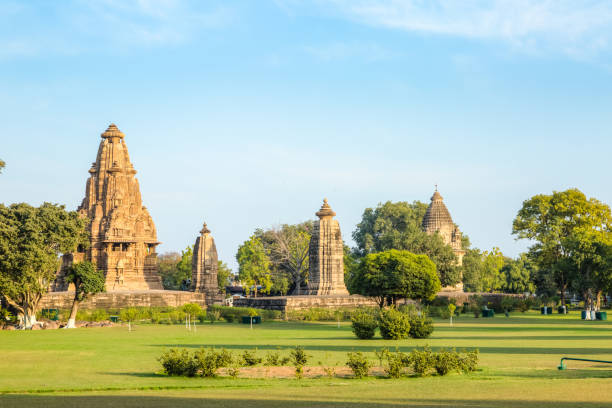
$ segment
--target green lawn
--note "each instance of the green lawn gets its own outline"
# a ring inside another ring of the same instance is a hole
[[[197,333],[189,332],[182,326],[138,325],[132,333],[124,327],[26,332],[0,331],[0,407],[164,407],[168,406],[255,407],[390,407],[394,406],[563,408],[568,407],[612,407],[612,366],[569,362],[569,370],[557,371],[560,357],[567,356],[612,360],[612,324],[608,322],[582,322],[575,314],[567,316],[541,316],[531,313],[508,318],[479,319],[460,317],[451,329],[447,322],[438,321],[433,336],[426,340],[385,341],[381,339],[357,341],[346,322],[338,329],[335,323],[299,323],[269,322],[251,329],[246,325],[219,323],[198,326]],[[257,347],[262,356],[266,350],[286,349],[298,345],[303,345],[311,356],[311,365],[343,365],[348,351],[372,352],[383,347],[407,351],[415,346],[426,344],[434,347],[478,348],[481,352],[481,370],[474,374],[392,380],[381,378],[358,380],[343,378],[286,379],[170,378],[156,374],[160,368],[156,359],[166,348],[212,346],[238,350]]]

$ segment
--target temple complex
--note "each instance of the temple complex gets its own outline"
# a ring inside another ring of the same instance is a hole
[[[422,226],[424,231],[429,234],[439,233],[444,242],[452,248],[458,260],[458,265],[462,265],[462,260],[465,253],[462,247],[462,234],[457,225],[454,223],[441,195],[436,188],[435,192],[431,198],[431,202],[422,221]]]
[[[325,199],[321,208],[316,214],[319,220],[314,222],[314,226],[309,246],[309,277],[307,295],[348,295],[344,280],[344,265],[343,260],[344,254],[342,237],[338,221],[333,219],[336,214],[329,205],[327,199]]]
[[[102,139],[100,143],[96,159],[89,171],[90,175],[86,184],[86,195],[77,211],[90,219],[89,230],[91,238],[91,244],[89,248],[67,256],[63,263],[63,269],[73,261],[90,260],[105,273],[107,291],[163,290],[160,276],[157,274],[156,247],[159,244],[154,223],[146,208],[142,204],[141,195],[135,169],[130,161],[127,147],[124,140],[125,135],[119,130],[115,124],[111,124],[105,132],[101,134]],[[67,289],[60,274],[54,290],[59,291]]]
[[[211,235],[206,223],[204,223],[199,237],[196,238],[192,261],[192,274],[190,290],[192,291],[206,294],[206,303],[211,304],[222,301],[223,297],[220,291],[217,278],[218,272],[218,256],[215,244],[214,239]]]

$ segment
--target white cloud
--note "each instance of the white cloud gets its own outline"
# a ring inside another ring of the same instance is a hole
[[[583,56],[609,49],[612,33],[612,2],[608,0],[423,0],[343,0],[317,1],[279,0],[285,9],[301,9],[307,6],[315,5],[326,14],[340,16],[357,22],[374,26],[429,34],[455,36],[475,39],[500,40],[508,43],[514,47],[529,51],[539,51],[543,49],[549,49],[577,56]]]
[[[390,59],[398,55],[398,53],[385,48],[376,43],[368,42],[334,42],[315,46],[309,46],[305,47],[305,51],[316,58],[325,61],[331,61],[352,58],[357,58],[371,62]]]

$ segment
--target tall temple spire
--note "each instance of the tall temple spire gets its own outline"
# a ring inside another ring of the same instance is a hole
[[[425,213],[422,223],[422,227],[425,232],[429,234],[437,233],[441,235],[445,243],[451,247],[458,259],[458,263],[461,264],[463,256],[465,252],[462,248],[462,234],[457,225],[455,225],[448,209],[443,201],[443,198],[439,192],[436,184],[436,189],[431,198],[431,202]]]
[[[157,273],[157,266],[155,249],[158,244],[155,225],[142,201],[138,181],[135,176],[136,172],[130,160],[127,147],[124,141],[125,135],[112,123],[102,135],[96,159],[89,171],[90,176],[86,184],[86,193],[78,212],[90,219],[89,231],[91,236],[91,247],[81,256],[92,261],[106,274],[106,290],[130,290],[163,289],[160,277]],[[76,260],[80,254],[75,254]]]
[[[319,220],[315,221],[309,245],[309,274],[308,289],[307,293],[310,295],[349,295],[344,282],[343,245],[340,228],[338,221],[332,218],[337,214],[331,208],[327,200],[325,198],[322,207],[316,214]]]
[[[221,302],[224,299],[218,285],[218,256],[214,239],[211,235],[211,231],[208,228],[205,222],[200,232],[200,236],[196,238],[192,260],[192,273],[190,290],[196,292],[205,293],[207,305]]]

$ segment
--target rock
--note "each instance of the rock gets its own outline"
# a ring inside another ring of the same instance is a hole
[[[15,326],[11,325],[5,325],[3,328],[3,330],[17,330],[17,328]]]
[[[43,325],[44,324],[39,323],[35,323],[37,324],[32,325],[31,330],[42,330],[44,328]]]
[[[50,321],[45,323],[44,328],[50,330],[54,329],[58,329],[59,327],[59,323],[56,321]]]

